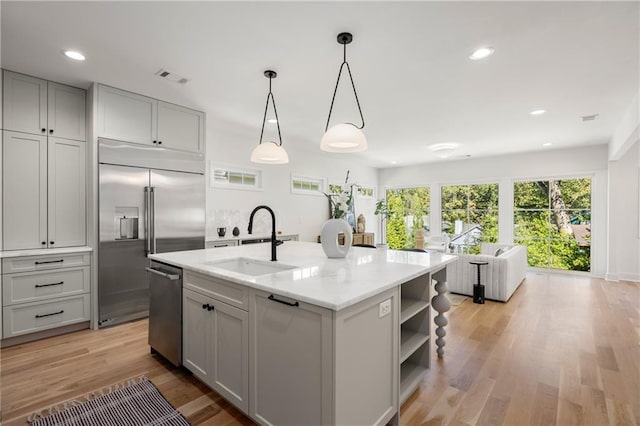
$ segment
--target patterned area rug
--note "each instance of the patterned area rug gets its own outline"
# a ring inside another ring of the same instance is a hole
[[[86,395],[84,401],[72,400],[31,415],[27,420],[32,426],[79,425],[85,426],[165,425],[188,426],[189,424],[183,416],[169,404],[145,375],[137,379],[130,380]]]

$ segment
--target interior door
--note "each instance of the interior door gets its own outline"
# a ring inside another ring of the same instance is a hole
[[[149,184],[149,170],[132,167],[100,164],[100,211],[99,232],[100,236],[98,265],[99,271],[98,291],[99,297],[99,325],[110,325],[148,316],[149,288],[148,276],[145,268],[148,263],[145,250],[147,246],[145,227],[145,189]]]
[[[158,253],[187,250],[200,249],[204,248],[205,230],[205,180],[203,175],[188,173],[159,170],[151,170],[151,183],[154,195],[154,239],[152,251]]]

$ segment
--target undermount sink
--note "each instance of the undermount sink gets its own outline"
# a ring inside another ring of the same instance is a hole
[[[270,274],[280,272],[286,270],[296,269],[296,266],[286,265],[273,262],[263,261],[241,257],[228,259],[218,261],[206,262],[207,265],[245,275],[256,276]]]

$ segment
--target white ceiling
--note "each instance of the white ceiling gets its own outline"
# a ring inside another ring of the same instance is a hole
[[[369,150],[348,156],[375,167],[439,161],[425,146],[449,141],[461,144],[455,155],[490,156],[495,154],[606,144],[639,89],[639,2],[190,2],[1,2],[2,67],[82,87],[96,81],[205,110],[210,115],[209,138],[224,134],[242,135],[237,142],[252,147],[258,140],[268,84],[262,73],[269,67],[279,72],[273,86],[285,147],[318,148],[343,52],[334,37],[343,30],[354,33],[354,42],[346,49],[366,121]],[[358,122],[351,92],[346,87],[338,92],[335,120]],[[161,67],[190,79],[186,86],[164,81],[153,75]],[[482,61],[470,61],[468,55],[483,44],[495,47],[495,55]],[[88,56],[85,63],[71,62],[59,53],[65,48],[76,48]],[[580,116],[599,113],[597,120],[583,123]],[[527,114],[540,107],[549,113],[535,117]]]

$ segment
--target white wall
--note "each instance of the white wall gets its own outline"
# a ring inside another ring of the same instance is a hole
[[[621,159],[629,148],[630,149],[640,137],[640,95],[636,95],[623,116],[615,130],[609,145],[609,160],[613,161]]]
[[[379,174],[379,187],[381,192],[387,188],[405,186],[430,186],[432,194],[440,194],[440,187],[444,185],[470,183],[500,183],[499,213],[500,243],[511,243],[513,238],[512,222],[513,212],[513,184],[514,180],[544,178],[588,176],[592,178],[592,275],[601,277],[605,276],[607,252],[607,168],[608,151],[606,145],[571,149],[553,150],[501,156],[426,164],[413,166],[382,169]],[[432,197],[431,226],[432,234],[439,234],[440,227],[439,197]]]
[[[623,280],[640,281],[640,231],[639,227],[640,207],[640,142],[637,138],[635,142],[620,159],[609,163],[609,226],[607,279],[616,280]]]
[[[231,235],[232,228],[237,225],[242,234],[246,233],[250,213],[254,207],[263,204],[270,206],[275,212],[277,228],[285,234],[299,234],[301,241],[316,241],[323,224],[328,218],[328,199],[323,195],[306,195],[292,194],[290,188],[291,174],[313,177],[327,178],[330,183],[343,183],[348,169],[350,172],[349,182],[377,188],[377,169],[358,165],[355,154],[332,154],[321,151],[318,144],[313,146],[300,146],[305,143],[283,133],[283,145],[289,156],[290,164],[278,165],[264,165],[249,162],[251,151],[258,144],[260,127],[256,130],[235,126],[222,126],[209,116],[207,134],[207,240],[217,239],[216,227],[227,226],[227,236]],[[209,183],[210,161],[246,168],[263,170],[263,191],[257,191],[224,189],[211,187]],[[365,200],[356,198],[355,205],[356,216],[363,212],[367,221],[366,232],[375,232],[377,220],[373,213],[375,209],[375,199]],[[268,233],[271,229],[271,222],[267,211],[261,211],[256,215],[254,233]]]

